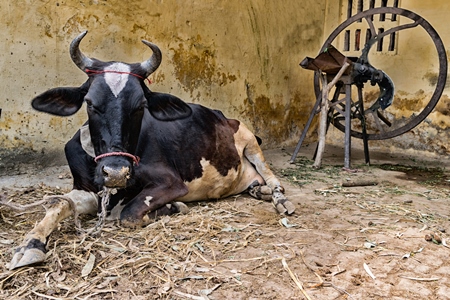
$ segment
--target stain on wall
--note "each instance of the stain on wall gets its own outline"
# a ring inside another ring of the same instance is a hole
[[[276,95],[272,100],[263,95],[255,95],[254,87],[247,83],[247,97],[242,108],[243,114],[250,121],[249,125],[259,134],[268,138],[263,143],[274,147],[276,143],[287,145],[292,145],[298,138],[298,132],[303,130],[307,120],[303,118],[299,120],[299,115],[308,116],[311,109],[311,103],[299,94],[295,94],[290,101],[284,103],[282,94]]]
[[[206,45],[202,43],[200,36],[197,36],[183,43],[179,43],[177,48],[173,48],[169,49],[173,52],[172,58],[174,66],[176,79],[181,83],[184,88],[192,94],[196,90],[203,85],[204,86],[210,86],[214,81],[214,77],[216,74],[215,49],[214,45]]]

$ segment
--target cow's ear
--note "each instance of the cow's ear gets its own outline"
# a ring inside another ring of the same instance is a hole
[[[148,104],[148,109],[152,116],[159,120],[164,121],[171,121],[186,118],[192,114],[192,110],[189,105],[180,99],[172,95],[168,94],[149,92],[151,93],[146,93],[146,96]]]
[[[72,115],[78,111],[81,107],[83,103],[85,96],[87,92],[87,85],[86,83],[79,87],[65,87],[55,88],[47,91],[34,98],[32,101],[32,107],[37,110],[55,115],[62,116],[68,116]]]

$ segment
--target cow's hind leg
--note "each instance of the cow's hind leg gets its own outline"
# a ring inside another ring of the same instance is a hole
[[[295,210],[295,206],[284,196],[284,189],[278,179],[274,174],[267,163],[256,139],[252,133],[244,128],[242,128],[241,133],[242,134],[241,138],[247,139],[247,144],[244,150],[244,154],[246,158],[254,167],[264,180],[266,185],[260,185],[257,181],[248,187],[249,193],[257,199],[270,200],[279,213],[286,214],[292,214]]]
[[[97,209],[97,196],[93,193],[78,190],[74,190],[69,193],[61,196],[50,196],[46,206],[46,213],[44,218],[37,224],[33,230],[29,232],[24,240],[16,250],[9,265],[10,270],[25,266],[42,262],[45,260],[46,246],[49,236],[57,227],[60,222],[76,212],[77,214],[96,213]]]

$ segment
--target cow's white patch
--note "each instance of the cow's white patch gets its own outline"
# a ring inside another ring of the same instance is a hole
[[[114,206],[112,210],[111,209],[109,216],[105,219],[110,220],[118,220],[120,219],[120,215],[122,211],[125,206],[126,205],[122,205],[123,201],[123,200],[124,199],[120,200],[118,204]]]
[[[203,170],[203,176],[195,179],[189,182],[185,181],[186,186],[188,187],[189,193],[186,195],[176,199],[183,202],[198,201],[198,199],[217,199],[241,192],[246,188],[241,189],[242,175],[241,168],[238,169],[240,170],[230,169],[226,176],[221,175],[213,165],[211,165],[209,160],[202,158],[200,162]]]
[[[115,63],[107,67],[103,70],[106,72],[104,77],[107,84],[116,98],[124,88],[128,80],[130,69],[128,65],[121,63]]]
[[[146,196],[145,201],[144,199],[144,203],[148,206],[150,206],[150,201],[154,198],[151,196]]]

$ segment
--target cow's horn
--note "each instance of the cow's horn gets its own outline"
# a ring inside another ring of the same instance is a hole
[[[79,46],[79,45],[81,41],[87,33],[87,31],[84,31],[73,40],[70,45],[70,54],[73,61],[82,71],[85,71],[85,69],[90,67],[93,63],[92,59],[91,59],[87,57],[80,51]]]
[[[161,63],[162,59],[162,55],[160,50],[158,46],[145,40],[141,41],[150,48],[153,52],[153,54],[150,59],[147,60],[141,63],[142,68],[145,73],[145,77],[147,77],[151,74],[158,68]]]

